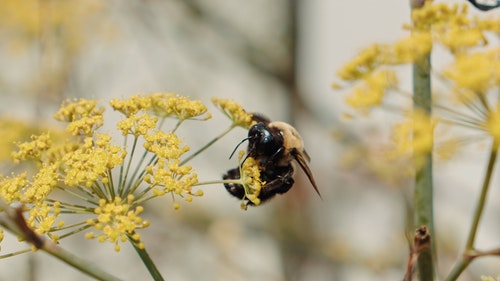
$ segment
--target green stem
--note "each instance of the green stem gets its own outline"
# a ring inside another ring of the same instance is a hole
[[[98,280],[111,281],[116,281],[120,279],[107,273],[96,266],[72,254],[61,248],[51,241],[47,240],[44,244],[44,246],[40,249],[55,257],[69,265],[94,278]]]
[[[425,250],[419,255],[418,262],[418,267],[420,280],[424,281],[434,280],[435,272],[434,266],[435,248],[433,213],[433,191],[432,168],[432,153],[428,153],[425,157],[425,164],[416,172],[414,197],[415,203],[415,228],[424,225],[428,228],[431,235],[431,244],[429,248]],[[413,64],[413,77],[414,109],[422,109],[431,115],[431,100],[430,54],[424,60]]]
[[[142,248],[137,245],[136,241],[133,240],[131,236],[128,236],[129,240],[129,241],[133,246],[151,275],[155,281],[162,281],[164,280],[161,274],[155,265],[153,261],[145,249],[146,248]]]
[[[197,183],[192,186],[196,186],[207,185],[218,184],[238,184],[242,185],[242,180],[240,179],[234,179],[232,180],[218,180],[202,182]]]
[[[486,173],[484,179],[481,191],[480,196],[476,205],[474,213],[473,220],[468,236],[464,252],[459,260],[445,280],[446,281],[452,281],[456,280],[465,269],[476,256],[469,254],[475,252],[474,246],[478,228],[484,209],[492,176],[494,168],[496,162],[499,143],[495,141],[494,142],[491,149]]]
[[[127,166],[125,170],[124,175],[121,172],[120,175],[121,183],[119,187],[118,188],[118,193],[121,197],[122,196],[124,195],[123,190],[125,189],[125,185],[126,185],[129,173],[133,158],[138,141],[138,137],[136,136],[134,136],[134,138],[131,151],[129,156]]]
[[[192,159],[205,150],[228,133],[237,126],[231,125],[231,126],[219,135],[213,139],[204,146],[188,157],[181,162],[180,165],[183,165]]]
[[[474,213],[473,221],[468,237],[466,245],[466,250],[474,250],[474,244],[481,217],[484,209],[489,188],[493,171],[497,156],[498,144],[495,140],[492,146],[490,153],[488,165],[485,177],[483,183],[479,200],[477,203]]]

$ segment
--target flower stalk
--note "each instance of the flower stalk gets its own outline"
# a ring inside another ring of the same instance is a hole
[[[134,248],[144,264],[148,270],[152,278],[156,281],[162,281],[164,280],[161,274],[153,261],[144,247],[139,247],[136,240],[135,242],[132,235],[128,235],[128,239],[130,243]]]
[[[417,226],[424,225],[428,228],[431,237],[434,237],[433,212],[433,191],[432,168],[432,152],[428,152],[424,157],[424,162],[420,168],[416,171],[414,196],[415,208],[415,223]],[[417,62],[413,64],[413,76],[414,108],[423,110],[430,115],[431,111],[431,88],[430,65],[430,54],[421,62]],[[420,280],[434,280],[434,257],[435,247],[432,239],[430,247],[422,251],[418,258],[418,265]]]
[[[491,180],[498,153],[499,142],[494,141],[490,152],[488,164],[482,186],[480,195],[474,211],[473,220],[468,236],[465,247],[464,252],[461,257],[445,280],[446,281],[455,281],[460,275],[476,257],[481,256],[477,254],[474,246],[477,232],[485,206]],[[498,255],[499,251],[493,251],[487,254]]]

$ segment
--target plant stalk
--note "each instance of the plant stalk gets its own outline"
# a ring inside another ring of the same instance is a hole
[[[415,227],[422,226],[426,226],[432,238],[431,240],[430,247],[422,252],[419,256],[417,265],[419,273],[419,277],[421,281],[427,281],[434,280],[435,276],[434,262],[435,258],[435,237],[433,217],[433,194],[432,153],[425,156],[425,164],[420,169],[416,171],[414,196],[415,208]],[[430,54],[424,60],[413,64],[413,78],[414,108],[423,110],[431,115],[431,105],[432,101],[431,94],[431,86],[430,67],[431,69]]]
[[[499,144],[495,140],[491,149],[486,173],[483,182],[480,195],[474,211],[473,221],[469,232],[464,252],[461,258],[455,265],[450,273],[444,281],[452,281],[456,280],[460,275],[467,267],[470,263],[478,255],[473,255],[470,253],[475,253],[475,247],[474,249],[475,240],[480,221],[484,210],[491,180],[493,173],[497,157]]]
[[[161,274],[153,261],[147,252],[145,248],[142,248],[137,245],[136,241],[133,240],[131,236],[128,236],[130,242],[140,257],[153,279],[153,280],[158,281],[162,281],[164,280]]]

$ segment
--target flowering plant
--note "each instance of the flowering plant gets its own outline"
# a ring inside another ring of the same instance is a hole
[[[161,274],[147,254],[146,247],[138,231],[149,226],[151,222],[142,217],[146,202],[167,196],[171,198],[174,210],[180,208],[179,200],[190,202],[196,197],[203,196],[203,191],[197,188],[204,184],[224,183],[220,180],[200,183],[194,169],[188,162],[234,128],[239,127],[249,128],[253,121],[252,115],[245,112],[240,105],[231,101],[214,98],[213,102],[232,122],[227,130],[190,155],[190,147],[179,138],[176,131],[187,120],[205,121],[211,118],[205,105],[199,101],[169,93],[156,93],[145,95],[135,95],[127,99],[114,99],[108,104],[123,117],[115,125],[122,138],[120,146],[111,134],[104,132],[104,107],[99,105],[98,101],[82,99],[66,101],[54,115],[55,119],[66,123],[66,134],[62,136],[47,132],[32,136],[30,141],[17,143],[18,149],[12,155],[16,163],[34,164],[34,173],[25,172],[0,177],[0,200],[3,211],[0,220],[2,226],[32,244],[32,248],[16,252],[21,253],[39,249],[47,251],[63,259],[67,259],[54,244],[71,235],[85,231],[85,238],[113,243],[115,251],[119,251],[123,242],[130,242],[139,254],[155,280],[162,280]],[[254,181],[259,182],[258,167],[252,169],[253,161],[246,161],[241,171],[242,177],[230,181],[247,187],[248,192],[254,192]],[[100,279],[114,278],[86,266],[84,262],[75,266]],[[167,119],[176,120],[171,129],[163,129]],[[69,216],[77,217],[76,221],[68,225],[64,219]],[[0,240],[4,231],[0,229]]]
[[[434,234],[433,215],[433,187],[432,174],[433,154],[451,156],[460,145],[476,140],[488,140],[491,146],[485,174],[464,251],[445,280],[455,280],[476,257],[499,254],[499,249],[484,251],[476,249],[476,235],[485,205],[500,142],[500,106],[498,93],[500,81],[500,48],[489,46],[488,36],[500,33],[500,20],[471,16],[467,4],[450,4],[431,1],[411,1],[414,5],[411,17],[412,23],[403,27],[410,31],[410,35],[392,44],[375,44],[365,49],[354,59],[345,65],[337,74],[345,85],[334,84],[335,89],[344,87],[352,89],[346,98],[348,104],[368,115],[376,107],[388,109],[404,116],[404,121],[393,126],[391,135],[392,145],[384,154],[389,162],[404,159],[402,167],[392,170],[400,177],[413,176],[415,181],[414,201],[415,217],[414,225],[417,229],[411,250],[406,279],[410,281],[416,259],[421,280],[435,280],[436,255]],[[411,63],[413,70],[413,90],[409,92],[400,87],[395,67]],[[442,70],[431,67],[430,54],[437,51],[443,51],[453,59]],[[448,87],[449,91],[431,92],[431,77]],[[451,137],[445,133],[449,127],[465,128],[465,136]],[[393,101],[399,97],[408,98],[407,106]],[[418,236],[426,237],[423,244]]]

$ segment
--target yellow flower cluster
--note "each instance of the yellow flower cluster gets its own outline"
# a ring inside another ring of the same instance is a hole
[[[58,171],[58,164],[46,164],[44,163],[40,169],[36,174],[32,183],[25,188],[23,193],[21,197],[20,196],[20,201],[24,203],[32,203],[43,202],[43,201],[57,185],[59,176]]]
[[[380,104],[384,96],[384,92],[392,87],[397,86],[397,78],[394,72],[390,70],[380,70],[365,78],[363,83],[360,84],[355,87],[351,95],[346,98],[346,102],[350,105],[354,107],[360,108],[364,108]]]
[[[146,167],[146,173],[145,182],[151,186],[156,188],[153,191],[154,196],[162,196],[168,193],[172,193],[172,195],[178,195],[184,198],[188,202],[192,201],[192,196],[202,196],[203,194],[201,190],[195,193],[192,192],[192,186],[198,183],[197,174],[192,173],[192,167],[187,165],[181,166],[178,160],[171,160],[160,158],[155,165],[150,165]],[[179,205],[173,206],[178,210]]]
[[[52,140],[47,132],[38,136],[34,135],[30,138],[33,140],[29,142],[19,143],[18,146],[19,151],[14,151],[12,154],[13,159],[17,162],[28,160],[40,160],[42,153],[46,151],[50,148],[52,144]]]
[[[430,34],[425,32],[413,32],[410,36],[399,40],[392,45],[387,46],[382,54],[381,63],[384,64],[403,64],[407,63],[420,62],[431,52],[432,48],[432,39]]]
[[[5,34],[9,34],[13,39],[11,47],[22,47],[33,42],[34,38],[40,36],[40,21],[42,16],[43,20],[44,30],[53,31],[58,35],[51,35],[62,41],[61,48],[65,49],[69,52],[75,52],[83,46],[83,43],[86,25],[81,23],[87,23],[96,22],[93,18],[103,5],[98,0],[91,0],[76,4],[62,0],[56,0],[49,3],[41,3],[35,0],[27,0],[23,1],[11,0],[3,0],[0,4],[0,23]]]
[[[21,191],[24,189],[28,182],[27,177],[27,173],[25,172],[18,175],[13,175],[10,177],[0,176],[0,195],[5,202],[9,203],[13,203],[11,202],[19,201],[21,196]]]
[[[500,32],[499,20],[483,20],[469,16],[467,4],[449,6],[445,3],[436,3],[428,0],[422,8],[414,9],[412,13],[412,24],[405,26],[411,31],[411,35],[392,44],[375,44],[360,52],[358,56],[343,66],[337,75],[344,81],[358,84],[352,91],[351,95],[347,97],[347,102],[354,107],[365,109],[375,106],[381,105],[385,95],[391,89],[397,90],[396,77],[393,73],[386,83],[373,83],[374,79],[380,81],[381,77],[380,71],[389,72],[385,68],[395,65],[414,63],[425,64],[423,60],[432,50],[434,44],[440,44],[449,49],[451,53],[457,56],[455,63],[444,73],[446,77],[451,79],[460,87],[465,87],[473,91],[478,90],[482,92],[498,80],[492,79],[495,74],[494,70],[498,51],[494,51],[472,55],[467,52],[472,48],[486,45],[487,41],[484,33],[489,31]]]
[[[247,200],[257,206],[260,205],[261,201],[259,198],[260,193],[262,188],[266,183],[260,179],[260,170],[259,161],[251,157],[244,158],[246,153],[242,149],[239,153],[239,159],[240,163],[244,159],[246,160],[240,165],[240,175],[239,184],[243,186],[245,192],[245,196],[241,200],[241,208],[246,211],[247,207]]]
[[[8,118],[0,118],[0,135],[2,136],[0,139],[0,161],[11,161],[12,152],[15,148],[15,143],[21,140],[25,140],[35,133],[39,133],[36,127],[32,126],[26,122],[25,122],[7,117]]]
[[[182,143],[179,138],[175,134],[171,133],[167,133],[162,131],[158,131],[152,134],[146,135],[144,137],[146,141],[144,144],[145,149],[155,154],[160,158],[173,159],[180,159],[181,156],[188,151],[189,151],[189,147],[187,145],[180,147]]]
[[[487,41],[484,35],[484,31],[498,31],[500,27],[497,25],[499,20],[481,20],[476,17],[470,17],[468,10],[468,6],[464,4],[459,5],[455,4],[451,6],[446,3],[436,3],[432,1],[427,1],[425,5],[419,9],[415,9],[412,14],[412,18],[413,26],[410,28],[415,31],[426,32],[432,35],[433,39],[437,42],[450,49],[452,53],[461,52],[472,47],[486,45]]]
[[[260,179],[260,173],[259,162],[252,157],[248,157],[243,164],[241,168],[241,177],[244,183],[245,193],[245,197],[251,202],[256,205],[260,205],[261,201],[258,197],[263,186],[266,183]],[[242,208],[246,209],[246,205],[242,204]]]
[[[211,114],[207,113],[207,108],[201,101],[197,100],[190,100],[189,98],[176,95],[172,93],[163,94],[161,93],[155,93],[150,96],[152,103],[152,110],[155,115],[162,117],[167,117],[174,116],[181,121],[195,118],[200,116],[205,115],[201,120],[207,120],[211,118]]]
[[[55,241],[89,228],[96,229],[96,234],[89,232],[85,237],[113,243],[116,251],[120,249],[119,243],[128,240],[138,247],[144,246],[135,230],[149,226],[149,222],[139,216],[143,210],[142,203],[169,193],[173,197],[173,208],[178,209],[181,205],[174,200],[179,197],[188,202],[192,201],[194,196],[203,196],[202,190],[193,191],[193,186],[198,185],[198,176],[187,162],[204,150],[234,127],[234,123],[219,136],[188,157],[183,157],[191,149],[173,132],[182,122],[189,119],[206,120],[210,115],[203,103],[169,93],[156,93],[147,95],[136,95],[124,100],[115,99],[110,102],[111,107],[126,117],[117,122],[117,130],[123,134],[122,145],[116,145],[110,134],[102,133],[100,128],[104,123],[104,109],[94,100],[81,99],[64,102],[54,116],[56,120],[67,122],[66,130],[72,134],[63,135],[53,132],[32,136],[31,140],[17,144],[17,151],[11,155],[20,163],[36,161],[36,170],[9,176],[0,176],[0,197],[9,204],[16,202],[22,203],[28,212],[27,223],[37,234],[44,235]],[[258,168],[252,167],[253,159],[247,159],[242,172],[247,176],[245,184],[249,200],[257,205],[260,186]],[[235,118],[237,124],[249,126],[252,116],[235,103],[222,101],[220,106]],[[172,117],[179,120],[174,128],[168,131],[160,130],[161,123],[158,118]],[[85,220],[65,227],[62,215],[86,215]],[[56,200],[52,192],[56,189],[66,193],[70,200]],[[132,143],[127,139],[129,135],[134,137]]]
[[[127,99],[112,99],[109,103],[113,109],[119,111],[127,117],[137,114],[139,111],[146,110],[150,109],[152,104],[151,100],[148,96],[140,95],[134,95]]]
[[[453,81],[456,87],[456,91],[462,95],[464,95],[465,100],[461,99],[459,100],[463,102],[468,102],[477,96],[475,95],[484,95],[489,90],[500,83],[500,48],[495,48],[495,49],[458,55],[453,63],[443,73],[443,75]]]
[[[72,102],[66,101],[62,106],[59,111],[54,114],[54,118],[59,121],[68,122],[67,131],[75,135],[91,136],[95,130],[103,125],[103,117],[104,107],[97,107],[97,100],[91,100],[81,99]]]
[[[143,114],[141,115],[132,115],[118,122],[117,128],[122,131],[123,136],[129,135],[134,135],[135,137],[142,136],[146,135],[149,130],[156,128],[158,118],[155,116],[151,116],[147,114]]]
[[[392,89],[396,89],[398,79],[394,71],[388,69],[389,66],[416,62],[420,62],[429,54],[432,49],[432,43],[430,35],[425,33],[413,33],[410,37],[402,39],[392,45],[375,44],[365,49],[355,58],[344,66],[337,74],[341,79],[350,83],[357,83],[351,93],[346,99],[347,103],[354,107],[364,109],[370,108],[381,104],[386,92]]]
[[[415,111],[407,115],[407,120],[394,126],[391,138],[395,142],[395,147],[392,157],[409,157],[413,156],[416,166],[419,167],[425,163],[423,157],[432,153],[434,142],[434,131],[437,120],[430,117],[429,114],[421,110],[415,110]]]
[[[192,196],[203,196],[201,190],[195,193],[192,192],[192,186],[198,183],[197,175],[192,171],[192,167],[187,165],[182,165],[180,160],[183,154],[190,150],[187,145],[181,146],[183,144],[176,135],[172,133],[166,133],[162,131],[158,131],[145,137],[145,141],[144,146],[146,150],[154,153],[157,157],[156,163],[147,166],[145,170],[146,171],[145,182],[155,189],[153,191],[154,196],[161,196],[167,193],[178,195],[188,202],[192,201]],[[173,207],[177,209],[181,206],[176,202]]]
[[[221,110],[228,118],[232,120],[234,127],[238,126],[242,127],[246,129],[250,128],[256,122],[252,119],[253,115],[246,112],[241,105],[233,101],[225,99],[213,98],[212,99],[213,104]]]
[[[97,134],[97,140],[95,141],[90,137],[85,138],[81,146],[74,151],[63,156],[63,170],[65,175],[64,179],[64,183],[69,186],[77,186],[82,185],[90,188],[98,181],[104,183],[108,183],[108,172],[115,167],[122,164],[125,154],[122,147],[110,145],[111,137],[103,134]]]
[[[50,232],[54,228],[60,228],[64,226],[64,222],[60,221],[56,223],[61,211],[60,203],[56,201],[52,205],[45,202],[40,202],[36,203],[33,207],[29,209],[29,217],[27,220],[28,225],[34,229],[37,234],[46,234]],[[53,241],[58,241],[58,235],[54,234],[49,235]]]
[[[207,113],[207,108],[200,100],[194,100],[171,93],[152,93],[154,94],[142,95],[136,95],[124,100],[115,99],[111,100],[110,104],[112,108],[124,114],[125,116],[130,117],[141,111],[151,111],[153,115],[164,118],[165,117],[175,117],[181,121],[198,117],[205,115],[201,120],[207,120],[212,116]]]
[[[468,3],[452,4],[427,0],[424,6],[412,10],[412,22],[404,27],[411,33],[407,37],[390,44],[374,44],[366,48],[339,70],[338,75],[346,85],[334,86],[337,88],[350,87],[345,101],[354,108],[365,110],[377,106],[395,108],[391,93],[411,97],[406,90],[399,88],[398,80],[393,68],[399,65],[415,64],[422,69],[428,69],[433,78],[437,77],[446,85],[452,85],[452,91],[432,94],[432,101],[422,101],[420,97],[412,97],[417,104],[431,107],[435,118],[417,110],[406,117],[405,122],[396,125],[391,133],[394,146],[390,151],[388,160],[393,163],[412,158],[416,165],[410,165],[416,168],[424,162],[424,156],[433,152],[433,147],[437,154],[449,158],[459,145],[467,142],[455,137],[436,135],[441,139],[437,140],[433,133],[437,124],[459,126],[484,132],[494,139],[496,143],[500,143],[500,107],[498,101],[498,92],[500,84],[500,49],[488,46],[488,36],[500,32],[500,19],[490,19],[469,14]],[[428,56],[435,46],[443,47],[451,55],[452,61],[441,69],[431,68]],[[398,108],[400,112],[413,111],[406,108]],[[380,153],[374,152],[377,160]],[[408,105],[415,104],[409,100]],[[452,105],[447,104],[452,101]]]
[[[92,232],[86,233],[86,238],[89,239],[97,238],[99,242],[103,242],[108,241],[115,244],[115,251],[120,251],[120,247],[119,242],[123,242],[127,241],[127,236],[132,236],[133,241],[140,241],[140,235],[134,232],[136,229],[140,229],[149,226],[149,221],[143,219],[139,216],[144,210],[142,206],[133,206],[134,196],[132,195],[128,195],[126,201],[119,197],[116,197],[112,200],[107,200],[103,199],[99,200],[99,206],[94,211],[98,218],[87,220],[87,224],[92,226],[101,233],[97,234],[97,235]],[[139,242],[139,247],[144,247],[144,244]]]

